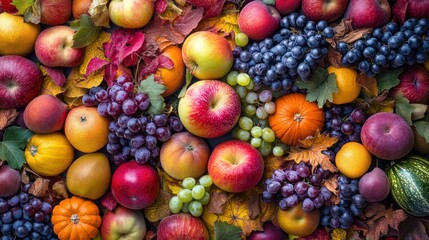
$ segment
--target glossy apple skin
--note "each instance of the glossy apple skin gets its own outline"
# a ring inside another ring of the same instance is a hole
[[[376,167],[369,172],[365,173],[359,180],[359,185],[358,183],[359,192],[364,198],[368,202],[378,202],[383,200],[389,195],[390,189],[390,183],[388,178],[386,174],[382,169]]]
[[[40,1],[41,13],[41,18],[40,22],[43,24],[52,26],[66,23],[69,19],[71,15],[72,11],[72,0],[42,0]]]
[[[83,60],[85,49],[83,48],[72,48],[73,42],[74,31],[71,27],[64,25],[60,25],[47,28],[40,33],[36,40],[35,45],[35,52],[36,56],[41,63],[46,66],[51,67],[75,67],[79,65]]]
[[[11,168],[7,165],[4,164],[0,166],[0,185],[2,186],[0,189],[0,197],[10,197],[16,194],[20,188],[21,184],[21,177],[20,172],[16,170]]]
[[[207,229],[204,223],[200,218],[194,217],[187,213],[181,213],[177,214],[174,214],[162,219],[158,227],[157,232],[157,240],[170,240],[174,239],[187,240],[209,240],[209,234]]]
[[[278,209],[277,215],[280,228],[287,233],[291,235],[300,236],[305,236],[309,235],[314,232],[317,228],[320,220],[320,214],[319,209],[316,208],[309,212],[302,210],[302,205],[300,202],[299,204],[285,211]]]
[[[287,239],[287,234],[279,227],[270,222],[266,222],[263,226],[263,231],[253,231],[249,237],[248,240],[274,240],[274,239],[278,240],[282,240]]]
[[[301,1],[302,0],[276,0],[275,3],[275,7],[278,11],[279,13],[283,15],[287,15],[295,11],[300,7]]]
[[[210,150],[208,145],[203,139],[188,132],[181,132],[177,133],[174,133],[168,141],[162,144],[160,152],[160,161],[162,167],[167,174],[179,180],[182,180],[187,177],[199,178],[201,176],[207,171],[207,165],[210,153]]]
[[[333,0],[335,1],[329,0],[302,0],[301,7],[303,14],[311,20],[316,21],[324,20],[330,22],[334,21],[343,15],[346,10],[347,6],[348,6],[349,0]]]
[[[216,145],[210,156],[207,169],[208,169],[208,173],[212,178],[215,185],[225,191],[235,193],[248,191],[257,185],[263,175],[264,167],[264,163],[263,158],[259,151],[248,143],[238,140],[228,140]]]
[[[131,239],[144,239],[147,230],[144,216],[141,211],[133,210],[120,206],[118,206],[113,212],[109,211],[104,214],[102,218],[102,224],[100,227],[100,235],[103,240],[119,240],[124,238]]]
[[[205,138],[216,138],[224,135],[232,129],[239,119],[241,108],[240,98],[232,87],[222,81],[216,80],[202,80],[194,83],[189,87],[184,96],[179,100],[178,109],[179,118],[186,129],[194,135]]]
[[[380,27],[386,24],[390,20],[391,16],[391,9],[389,4],[387,0],[350,0],[349,4],[344,15],[345,18],[351,18],[353,27],[357,29],[364,28],[375,28]]]
[[[390,93],[394,96],[401,94],[408,99],[410,103],[424,103],[428,102],[429,98],[429,71],[425,69],[422,65],[417,64],[409,66],[406,66],[403,71],[399,76],[400,83],[392,89],[391,88]]]
[[[115,25],[125,28],[139,28],[145,26],[151,19],[153,15],[154,11],[154,0],[112,0],[109,4],[108,9],[110,18]]]
[[[249,3],[243,7],[238,18],[238,24],[241,32],[245,33],[249,38],[255,40],[260,41],[274,34],[274,33],[279,27],[281,18],[280,14],[275,7],[266,5],[262,1],[256,0]]]
[[[228,42],[225,38],[217,34],[207,31],[199,31],[194,33],[193,33],[186,38],[182,46],[182,58],[185,65],[192,73],[197,78],[202,80],[209,79],[219,79],[226,75],[230,70],[234,61],[230,44]]]
[[[394,16],[396,21],[397,19],[399,23],[402,23],[405,19],[412,18],[429,18],[429,2],[427,1],[415,0],[397,0],[393,6],[392,11],[395,16]],[[406,12],[403,16],[402,13],[405,8],[406,8]]]
[[[160,184],[159,176],[153,167],[148,164],[140,164],[135,161],[130,161],[120,165],[114,172],[112,178],[111,187],[112,193],[118,203],[127,208],[135,210],[139,210],[145,208],[155,201],[159,192]]]
[[[362,143],[369,152],[380,159],[389,160],[396,160],[403,157],[410,152],[414,144],[414,136],[411,128],[405,120],[399,115],[395,113],[382,112],[378,112],[369,117],[362,126],[361,133],[361,139]]]
[[[34,98],[38,96],[42,88],[43,81],[41,72],[37,65],[32,61],[24,57],[15,55],[0,56],[0,108],[15,108],[22,107],[29,103]]]
[[[79,19],[82,14],[89,14],[89,9],[92,3],[92,0],[73,0],[72,7],[72,12],[74,19]]]

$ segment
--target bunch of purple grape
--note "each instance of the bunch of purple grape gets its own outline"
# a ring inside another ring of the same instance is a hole
[[[0,232],[1,240],[28,239],[28,240],[37,239],[45,240],[58,239],[53,231],[53,226],[51,222],[52,207],[50,203],[42,201],[26,192],[22,192],[9,198],[0,198]]]
[[[165,113],[150,115],[147,112],[151,104],[148,95],[142,92],[136,92],[134,83],[129,79],[122,77],[118,77],[117,81],[111,86],[106,89],[99,87],[91,88],[87,94],[83,96],[82,103],[87,106],[97,106],[98,112],[101,116],[110,118],[108,141],[106,148],[107,152],[111,155],[111,160],[115,165],[119,165],[127,161],[134,159],[141,164],[148,163],[155,164],[159,154],[161,143],[169,140],[172,134],[183,130],[183,126],[179,118],[173,113],[169,114]]]
[[[359,194],[358,183],[358,179],[350,179],[342,175],[338,176],[338,185],[340,196],[340,203],[329,207],[327,206],[321,209],[321,224],[324,226],[329,226],[335,228],[349,229],[353,224],[355,220],[355,216],[356,217],[363,213],[363,209],[366,205],[366,200]]]
[[[262,199],[267,202],[274,201],[278,203],[280,209],[285,210],[293,207],[302,202],[302,209],[305,211],[311,211],[316,208],[320,208],[324,204],[331,198],[332,192],[322,185],[323,180],[327,179],[331,175],[329,171],[323,169],[319,166],[314,169],[313,174],[311,171],[311,165],[302,161],[298,164],[294,163],[291,169],[277,169],[273,171],[271,178],[265,181],[265,189],[262,194]]]

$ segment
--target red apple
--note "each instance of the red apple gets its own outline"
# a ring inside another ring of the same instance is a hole
[[[422,65],[415,64],[410,66],[406,66],[403,71],[399,76],[400,83],[396,86],[390,91],[391,95],[395,96],[401,94],[408,99],[410,103],[426,103],[429,99],[429,71],[425,69]]]
[[[207,171],[207,165],[210,153],[210,150],[208,145],[203,139],[188,132],[180,132],[172,135],[169,140],[162,144],[160,152],[160,162],[162,167],[167,174],[179,180],[182,180],[187,177],[199,178],[201,176]]]
[[[74,19],[79,19],[82,14],[89,14],[89,9],[93,1],[94,0],[73,0],[72,7],[72,12]]]
[[[126,238],[127,239],[133,239],[137,240],[144,239],[146,232],[146,225],[144,216],[142,212],[140,211],[128,209],[119,205],[113,212],[109,211],[104,214],[102,218],[102,223],[100,227],[100,235],[103,240],[117,240]]]
[[[239,97],[233,88],[224,82],[217,80],[202,80],[194,83],[188,88],[184,96],[179,100],[178,109],[179,117],[185,128],[194,135],[205,138],[216,138],[224,135],[232,129],[237,122],[239,118],[241,110],[241,105]]]
[[[74,30],[70,27],[65,25],[56,26],[47,28],[41,32],[36,40],[35,45],[35,53],[40,62],[46,66],[51,67],[75,67],[79,65],[82,61],[84,56],[85,50],[84,48],[72,48],[73,42]]]
[[[66,23],[69,19],[71,15],[72,11],[72,0],[41,0],[40,3],[41,19],[40,21],[42,24],[54,26],[52,25],[60,25]]]
[[[226,75],[230,70],[233,64],[233,59],[231,47],[227,40],[223,37],[212,32],[206,31],[199,31],[193,33],[186,38],[182,46],[182,59],[186,66],[197,79],[219,79]]]
[[[279,227],[275,225],[271,222],[265,222],[263,226],[263,231],[253,231],[249,237],[248,240],[272,240],[276,239],[281,240],[286,238],[287,234]]]
[[[127,208],[135,210],[139,210],[145,208],[155,201],[159,192],[160,184],[159,176],[154,168],[148,164],[140,164],[135,161],[130,161],[120,165],[113,173],[111,184],[111,190],[113,195],[118,202],[118,203]]]
[[[414,136],[411,128],[405,120],[399,115],[395,113],[383,112],[378,112],[369,117],[362,126],[361,133],[361,139],[362,143],[369,152],[380,159],[389,160],[396,160],[404,156],[410,152],[414,144]]]
[[[158,226],[157,231],[157,240],[170,240],[174,239],[187,240],[208,240],[210,239],[208,231],[203,221],[199,218],[193,216],[187,213],[181,213],[177,214],[174,214],[162,219]]]
[[[302,0],[301,7],[302,12],[305,16],[311,20],[316,21],[324,20],[328,22],[334,21],[343,15],[348,5],[349,0]]]
[[[378,202],[383,200],[389,195],[390,189],[390,183],[388,178],[386,174],[381,168],[375,167],[372,171],[365,173],[359,180],[359,192],[362,196],[367,202]]]
[[[212,178],[215,185],[225,191],[230,192],[245,192],[255,187],[261,179],[264,171],[264,161],[259,151],[246,142],[238,140],[228,140],[216,145],[210,156],[208,164],[208,173]]]
[[[389,4],[387,0],[350,0],[349,4],[344,15],[345,17],[351,19],[353,27],[357,29],[362,28],[375,28],[380,27],[386,24],[390,20],[391,14],[391,9]]]
[[[392,11],[394,15],[395,20],[396,20],[400,23],[402,23],[405,19],[414,18],[429,18],[429,1],[415,0],[397,0],[393,6]]]
[[[311,211],[307,212],[302,209],[302,203],[300,203],[285,211],[278,209],[277,216],[280,228],[284,231],[290,235],[301,236],[306,236],[312,234],[317,228],[319,224],[320,218],[320,214],[319,209],[315,208]]]
[[[11,168],[7,165],[1,165],[0,168],[0,186],[1,184],[0,193],[0,197],[10,197],[16,194],[18,191],[21,185],[21,177],[20,172],[16,170]]]
[[[301,0],[276,0],[275,3],[275,7],[278,11],[279,13],[283,15],[287,15],[291,13],[296,11],[300,6],[301,2]]]
[[[271,36],[279,27],[281,18],[280,14],[275,7],[266,5],[261,0],[256,0],[251,2],[244,6],[239,15],[238,20],[238,24],[241,32],[245,33],[249,38],[255,40],[259,41]]]
[[[153,15],[154,11],[154,0],[111,0],[108,7],[109,15],[110,18],[115,25],[125,28],[140,28],[146,25],[151,19]]]
[[[38,96],[42,88],[43,81],[41,72],[37,65],[32,61],[24,57],[15,55],[0,56],[0,108],[15,108],[22,107],[29,103],[34,98]]]

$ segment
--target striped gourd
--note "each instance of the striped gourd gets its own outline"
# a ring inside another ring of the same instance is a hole
[[[409,214],[420,217],[429,216],[429,159],[416,155],[410,155],[394,162],[387,171],[387,173],[391,186],[391,195],[396,203]]]

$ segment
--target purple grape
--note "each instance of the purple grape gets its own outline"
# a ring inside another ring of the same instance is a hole
[[[119,92],[118,90],[114,96],[113,101],[118,103],[120,104],[124,102],[126,101],[124,100],[130,99],[130,97],[129,93],[123,90],[119,90]]]
[[[169,118],[170,124],[171,129],[175,132],[179,132],[183,130],[183,125],[179,118],[175,116],[172,116]]]
[[[362,124],[366,121],[366,116],[363,110],[361,109],[357,109],[353,110],[353,111],[350,116],[352,121],[355,123]]]
[[[331,119],[330,124],[332,130],[336,130],[337,131],[341,130],[342,120],[338,117]]]
[[[107,109],[109,104],[106,102],[102,102],[98,104],[97,109],[99,115],[103,117],[108,117],[110,116]]]
[[[144,145],[145,143],[145,137],[142,135],[138,135],[136,136],[130,140],[130,145],[135,148],[138,148]]]
[[[117,121],[112,120],[112,121],[109,122],[109,130],[110,132],[114,132],[120,127],[117,122]]]
[[[313,198],[317,197],[319,195],[319,191],[317,187],[313,186],[309,186],[309,189],[308,187],[307,193],[308,197]]]
[[[346,176],[342,175],[341,174],[338,178],[338,181],[339,185],[344,184],[349,184],[349,180]]]
[[[358,208],[356,205],[352,204],[351,203],[350,209],[351,213],[355,216],[357,217],[361,215],[362,211],[362,209]]]
[[[120,153],[117,154],[112,156],[112,160],[114,164],[118,166],[123,163],[127,161],[127,159]]]
[[[88,93],[90,94],[88,95],[94,95],[98,92],[105,89],[102,88],[104,87],[98,86],[94,87],[91,87]]]
[[[280,190],[282,186],[280,182],[276,181],[271,181],[266,187],[268,193],[269,193],[273,195],[277,194],[279,190]]]
[[[284,171],[280,169],[277,169],[273,171],[272,175],[272,179],[281,183],[285,181],[286,179],[285,173]]]
[[[364,198],[359,194],[357,194],[352,197],[352,201],[353,205],[356,205],[356,207],[361,208],[365,207],[366,206],[366,202]]]
[[[23,217],[23,211],[21,207],[20,206],[16,206],[11,209],[13,216],[13,217],[15,220],[20,219]]]
[[[292,196],[290,195],[294,194],[294,185],[290,183],[286,183],[288,184],[283,185],[281,189],[281,195],[286,198],[287,197]]]
[[[309,187],[309,184],[305,182],[300,182],[296,183],[294,187],[294,191],[299,195],[301,195],[306,194]]]
[[[7,203],[8,203],[10,207],[13,207],[18,206],[20,202],[19,195],[16,195],[8,199]]]
[[[154,147],[156,148],[150,149],[151,153],[151,157],[156,158],[158,157],[160,152],[160,148],[158,146]]]
[[[82,101],[83,105],[87,106],[88,107],[96,106],[98,103],[95,97],[96,96],[86,94],[82,97]]]
[[[341,213],[340,207],[337,205],[333,205],[330,210],[330,214],[334,217],[339,217]]]
[[[131,117],[125,114],[122,114],[118,117],[117,122],[118,126],[122,128],[127,128],[128,121],[132,118]]]
[[[157,141],[156,137],[155,137],[151,135],[146,135],[145,138],[145,147],[149,149],[154,149],[157,145],[158,142]]]
[[[120,75],[122,76],[118,76],[118,78],[116,80],[119,85],[122,85],[126,83],[131,81],[131,79],[125,75]]]
[[[280,200],[278,204],[280,209],[284,211],[287,211],[285,210],[289,209],[286,198],[284,198]]]
[[[354,132],[354,128],[353,124],[349,123],[343,123],[341,126],[341,131],[346,135],[350,135]]]
[[[324,201],[322,196],[320,195],[318,196],[317,197],[313,199],[314,206],[315,208],[319,208],[323,205]]]
[[[297,195],[295,194],[294,194],[290,196],[285,198],[285,200],[287,204],[288,207],[291,208],[294,206],[295,206],[299,203],[299,199]]]
[[[27,203],[29,200],[29,195],[26,193],[21,193],[19,196],[19,202],[21,205]]]
[[[30,188],[32,184],[33,183],[29,183],[22,185],[22,190],[21,188],[22,192],[27,193]],[[1,210],[0,212],[1,214]]]
[[[119,137],[117,136],[116,135],[114,132],[109,132],[108,137],[108,142],[111,143],[118,143],[119,141]]]
[[[349,197],[351,194],[351,190],[349,186],[344,184],[343,185],[339,185],[339,191],[341,195],[345,197]]]
[[[297,167],[296,171],[300,177],[305,178],[307,178],[311,173],[310,168],[304,164],[299,164]]]
[[[328,201],[331,197],[332,196],[332,192],[330,191],[325,187],[321,187],[319,191],[324,201]]]
[[[3,213],[9,210],[9,206],[6,200],[1,199],[0,202],[0,213]]]
[[[103,89],[99,91],[95,94],[95,98],[98,102],[103,103],[109,102],[108,101],[108,94],[106,90]]]
[[[123,135],[125,139],[131,140],[135,135],[135,133],[131,131],[130,132],[130,128],[129,130],[128,128],[124,130],[124,134]]]
[[[148,98],[144,100],[143,100],[140,102],[138,102],[138,109],[142,111],[146,111],[150,106],[150,99]]]
[[[138,104],[139,103],[140,103],[148,99],[149,99],[148,95],[145,93],[140,92],[136,94],[134,98]]]
[[[36,232],[41,233],[43,231],[44,225],[43,223],[35,222],[33,224],[33,230]]]
[[[109,102],[107,108],[107,112],[112,118],[116,119],[120,116],[122,112],[122,108],[120,104],[116,102]]]
[[[345,211],[341,214],[341,215],[339,219],[341,225],[350,226],[353,224],[354,220],[354,218],[351,212],[347,210]]]
[[[271,199],[272,201],[273,195],[271,194],[267,191],[263,191],[262,194],[262,200],[266,202],[269,202]]]
[[[157,127],[156,126],[154,122],[148,122],[146,125],[145,129],[146,133],[150,135],[154,135],[156,132]]]
[[[309,182],[310,180],[310,183],[316,186],[319,186],[322,182],[322,178],[320,174],[313,173],[315,174],[310,175]]]
[[[107,89],[108,94],[111,99],[113,99],[116,94],[116,92],[120,91],[121,89],[122,91],[122,87],[121,86],[117,84],[113,84],[112,86]]]
[[[119,143],[123,146],[128,146],[129,144],[129,140],[124,138],[120,138],[119,141]]]
[[[13,216],[12,211],[7,211],[3,213],[2,214],[0,218],[0,219],[3,223],[4,224],[12,223],[13,221]]]
[[[286,170],[285,172],[287,181],[293,183],[295,183],[301,180],[301,178],[296,171],[292,170]]]
[[[127,123],[127,127],[132,133],[136,133],[141,130],[141,124],[139,118],[138,118],[133,117],[129,119]]]
[[[151,154],[150,150],[144,147],[138,148],[135,154],[135,159],[138,163],[142,164],[146,163],[149,159],[151,155]]]
[[[135,100],[128,98],[122,104],[122,109],[124,113],[130,116],[132,116],[138,110],[138,106]]]
[[[302,203],[302,209],[307,212],[309,212],[313,210],[315,206],[313,202],[310,198],[305,198]]]
[[[29,232],[25,226],[20,226],[16,228],[15,233],[16,237],[20,238],[24,238],[28,235],[28,231]]]
[[[115,132],[116,135],[119,139],[120,142],[124,137],[124,133],[125,129],[123,128],[118,128]],[[120,145],[125,145],[123,144],[122,144]]]
[[[349,141],[354,142],[360,142],[361,140],[360,136],[360,132],[354,131],[353,133],[348,136]]]
[[[122,88],[125,92],[130,93],[132,93],[134,91],[134,87],[135,87],[133,83],[131,82],[126,82],[122,84]]]
[[[332,228],[338,228],[340,227],[340,223],[338,218],[331,218],[330,225]]]
[[[47,202],[44,202],[43,201],[42,206],[40,210],[43,214],[47,215],[52,213],[53,207],[52,209],[52,205]]]
[[[331,107],[330,110],[330,111],[333,116],[337,116],[341,114],[342,111],[341,106],[337,105],[335,105]]]
[[[155,135],[158,140],[162,142],[164,142],[168,140],[169,138],[170,140],[171,135],[171,131],[166,127],[158,127],[156,130]]]
[[[121,150],[122,146],[118,143],[112,143],[108,142],[106,146],[106,150],[108,153],[113,155],[118,154]]]
[[[159,127],[165,126],[168,120],[167,115],[165,114],[157,114],[159,115],[154,115],[152,119],[152,120],[158,128]]]
[[[36,210],[40,210],[40,209],[42,206],[42,201],[40,199],[36,198],[32,198],[30,201],[30,203],[34,208]]]
[[[36,211],[33,218],[35,222],[43,222],[44,218],[44,214],[40,211]]]
[[[131,147],[129,146],[124,146],[121,151],[121,153],[124,157],[124,158],[128,159],[132,157],[131,152]]]

